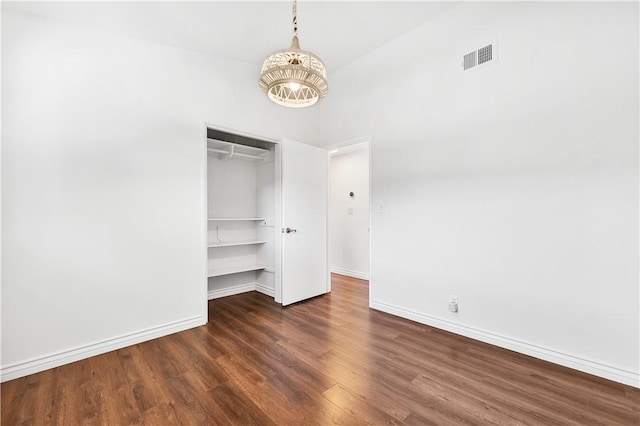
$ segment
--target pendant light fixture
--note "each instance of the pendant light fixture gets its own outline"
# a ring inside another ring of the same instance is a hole
[[[293,0],[293,35],[291,47],[273,52],[264,61],[259,82],[260,86],[273,102],[283,106],[295,108],[302,108],[314,105],[327,94],[328,90],[326,75],[326,69],[322,60],[310,51],[301,50],[297,34],[297,2]]]

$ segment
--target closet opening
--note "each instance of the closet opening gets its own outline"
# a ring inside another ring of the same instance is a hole
[[[277,230],[275,179],[276,143],[207,127],[207,271],[207,298],[212,299],[254,290],[274,297],[275,289]]]

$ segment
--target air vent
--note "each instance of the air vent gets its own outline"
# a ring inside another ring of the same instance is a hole
[[[488,45],[478,50],[478,65],[480,65],[487,62],[492,60],[492,45]]]
[[[477,64],[477,51],[474,51],[464,56],[464,69],[466,70],[476,66]]]
[[[496,43],[491,43],[479,49],[466,54],[463,57],[463,68],[465,71],[479,66],[485,64],[493,62],[497,59],[496,50]]]

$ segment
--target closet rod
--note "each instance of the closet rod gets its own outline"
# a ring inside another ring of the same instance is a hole
[[[207,148],[207,150],[211,152],[223,154],[231,156],[228,158],[235,157],[242,157],[260,160],[265,160],[266,158],[262,156],[255,155],[236,152],[231,152],[219,149],[211,148]]]
[[[207,138],[207,141],[210,142],[217,144],[221,144],[225,146],[238,146],[242,148],[247,150],[252,151],[258,154],[264,153],[268,151],[268,149],[239,144],[233,142],[229,142],[221,140],[211,138]]]

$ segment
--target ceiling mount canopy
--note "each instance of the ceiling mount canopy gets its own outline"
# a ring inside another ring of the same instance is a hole
[[[291,46],[287,49],[279,50],[271,53],[264,61],[259,82],[260,86],[273,102],[286,107],[301,108],[314,105],[328,93],[328,86],[325,66],[321,59],[311,52],[300,49],[297,33],[297,7],[296,0],[293,0],[293,36]]]

